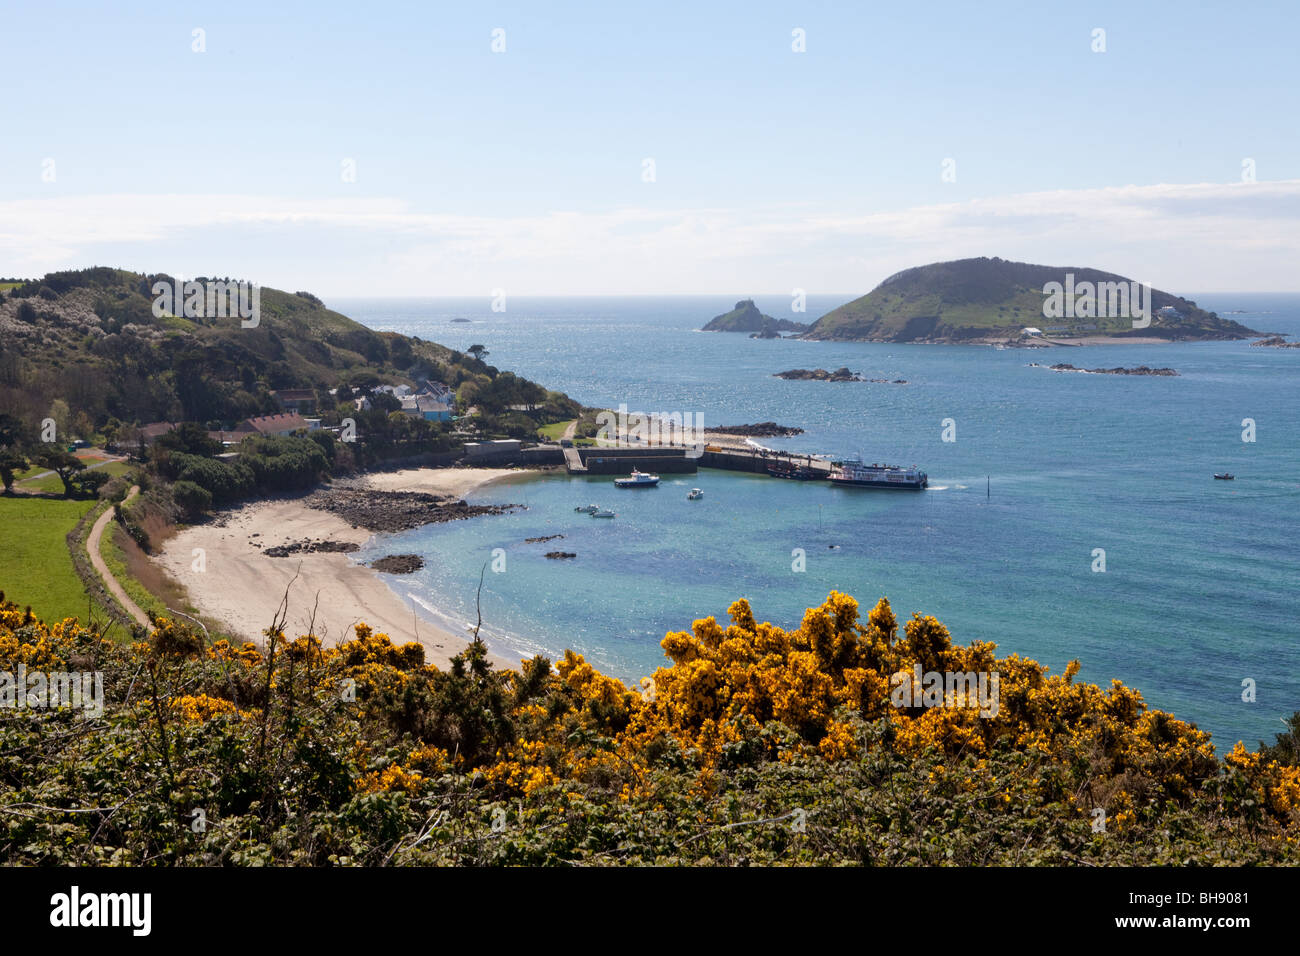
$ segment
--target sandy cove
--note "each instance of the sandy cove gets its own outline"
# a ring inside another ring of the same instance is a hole
[[[340,516],[308,507],[299,499],[278,499],[251,503],[225,514],[225,522],[190,526],[169,539],[155,560],[187,589],[191,602],[201,613],[225,623],[233,633],[247,640],[262,640],[286,590],[290,586],[286,634],[293,637],[306,632],[315,607],[315,632],[327,646],[352,637],[352,625],[361,621],[400,644],[417,639],[425,648],[427,661],[442,668],[470,642],[468,634],[455,634],[423,617],[418,617],[371,568],[353,562],[348,554],[323,552],[301,553],[282,558],[266,557],[266,548],[309,539],[363,544],[373,537],[370,531],[353,527]],[[489,482],[522,472],[506,469],[411,469],[368,475],[358,481],[358,485],[376,490],[416,491],[458,497]],[[195,548],[204,549],[205,571],[192,570]],[[515,668],[519,663],[492,656],[493,666]]]

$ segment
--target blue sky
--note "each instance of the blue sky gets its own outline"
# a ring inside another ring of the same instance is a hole
[[[0,276],[103,263],[149,271],[230,274],[328,295],[488,295],[494,287],[521,294],[864,292],[900,267],[978,254],[1114,270],[1174,291],[1300,290],[1300,146],[1295,3],[1086,3],[353,4],[35,4],[9,4],[0,34],[6,120],[0,139]],[[806,31],[806,53],[791,50],[794,29]],[[492,30],[505,30],[505,53],[492,52]],[[1093,52],[1093,29],[1105,29],[1105,53]],[[194,29],[204,30],[205,53],[192,51]],[[341,176],[344,160],[355,161],[355,182]],[[643,181],[644,160],[654,159],[654,182]],[[1249,158],[1256,182],[1241,181]],[[940,176],[950,158],[956,181]]]

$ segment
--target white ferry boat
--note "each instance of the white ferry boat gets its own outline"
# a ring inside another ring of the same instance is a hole
[[[917,490],[927,488],[929,477],[915,466],[905,468],[896,465],[878,464],[865,464],[859,460],[833,461],[828,480],[835,484]]]
[[[655,487],[660,481],[660,476],[647,473],[634,469],[631,473],[630,477],[615,479],[614,483],[617,488]]]

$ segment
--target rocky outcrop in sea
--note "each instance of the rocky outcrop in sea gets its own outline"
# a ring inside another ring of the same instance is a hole
[[[421,556],[413,554],[402,554],[382,557],[372,562],[370,566],[374,569],[385,573],[400,574],[412,573],[424,567],[424,561]]]
[[[851,371],[846,367],[842,367],[832,372],[822,369],[794,369],[776,373],[774,377],[790,380],[810,380],[836,382],[858,382],[863,381],[860,375]]]
[[[1065,372],[1076,372],[1092,374],[1128,375],[1147,376],[1166,376],[1173,377],[1180,376],[1178,372],[1171,368],[1151,368],[1144,365],[1133,368],[1088,369],[1078,368],[1068,363],[1060,363],[1049,367],[1052,371]],[[1031,363],[1032,367],[1039,363]]]
[[[744,437],[788,437],[805,433],[802,428],[781,425],[770,421],[756,424],[714,427],[707,430],[716,433]]]

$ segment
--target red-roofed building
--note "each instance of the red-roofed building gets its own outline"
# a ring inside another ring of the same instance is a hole
[[[218,442],[224,446],[227,445],[239,444],[243,439],[251,435],[258,434],[257,430],[241,425],[232,431],[208,431],[208,437]]]
[[[296,412],[251,418],[241,423],[237,430],[249,430],[263,435],[284,436],[300,430],[307,430],[309,426],[306,420]]]

